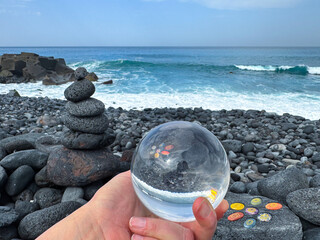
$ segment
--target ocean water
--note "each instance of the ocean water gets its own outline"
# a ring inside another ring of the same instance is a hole
[[[222,48],[164,47],[74,47],[12,48],[0,47],[0,54],[7,53],[34,52],[40,55],[65,58],[68,65],[73,68],[82,66],[96,73],[100,79],[95,83],[96,89],[95,97],[103,101],[107,106],[120,107],[127,109],[140,109],[148,107],[200,107],[213,110],[228,109],[253,109],[264,110],[280,114],[287,113],[303,116],[310,119],[320,119],[320,48]],[[70,83],[58,86],[44,86],[40,83],[14,84],[0,85],[0,93],[6,93],[12,89],[17,89],[22,96],[45,96],[63,99],[63,91]],[[114,80],[112,85],[103,85],[102,82],[110,79]]]

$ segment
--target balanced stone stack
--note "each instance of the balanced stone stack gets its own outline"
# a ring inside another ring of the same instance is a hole
[[[69,130],[65,131],[62,140],[62,144],[69,149],[76,149],[89,150],[102,148],[106,146],[108,139],[108,135],[106,132],[109,124],[107,116],[105,114],[105,107],[103,103],[95,98],[91,98],[95,91],[95,87],[92,82],[85,78],[88,74],[85,68],[81,67],[75,70],[75,75],[76,81],[65,90],[64,94],[68,102],[66,105],[66,112],[64,119],[65,126],[69,128]]]

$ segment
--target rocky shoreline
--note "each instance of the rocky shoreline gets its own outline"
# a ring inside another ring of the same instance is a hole
[[[235,200],[245,202],[254,196],[264,196],[264,202],[276,201],[283,204],[283,215],[274,214],[272,225],[273,232],[264,236],[267,226],[257,225],[253,233],[243,231],[243,221],[234,226],[226,218],[232,211],[228,211],[219,225],[214,239],[234,239],[238,237],[245,239],[293,239],[301,239],[304,233],[304,239],[319,239],[320,233],[320,195],[320,120],[311,121],[302,117],[288,114],[279,115],[263,111],[251,110],[212,111],[199,108],[177,108],[130,110],[109,107],[104,110],[109,122],[107,151],[119,157],[119,161],[127,163],[131,160],[132,153],[139,141],[149,130],[158,125],[170,121],[195,121],[215,134],[225,147],[231,166],[231,181],[227,199],[231,202]],[[67,129],[64,125],[62,119],[67,101],[47,98],[39,98],[17,97],[8,95],[0,95],[0,206],[0,239],[9,239],[16,238],[31,239],[59,220],[87,202],[99,188],[111,178],[110,174],[106,177],[85,186],[57,186],[48,179],[46,173],[46,162],[51,151],[62,142],[59,140]],[[56,219],[40,220],[50,212],[56,213]],[[128,164],[114,169],[113,175],[128,168]],[[18,154],[23,155],[24,160],[16,165],[9,165],[18,160]],[[35,157],[38,161],[32,161]]]

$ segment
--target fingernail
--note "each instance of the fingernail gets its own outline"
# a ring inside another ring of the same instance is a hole
[[[210,202],[209,204],[206,200],[203,200],[199,208],[199,213],[202,218],[204,218],[208,217],[212,210],[213,209],[209,206]]]
[[[144,218],[136,217],[132,217],[130,220],[130,226],[134,228],[141,228],[139,229],[145,228],[146,224],[146,219]]]
[[[145,237],[135,234],[133,234],[131,238],[131,240],[143,240],[144,238]]]

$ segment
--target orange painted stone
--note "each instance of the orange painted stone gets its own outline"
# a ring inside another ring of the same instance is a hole
[[[245,214],[241,212],[238,212],[234,213],[228,216],[228,220],[231,221],[235,221],[241,219],[244,215]]]
[[[268,203],[265,207],[267,208],[265,209],[272,210],[278,210],[282,208],[282,205],[280,203],[276,203],[274,202],[272,203]]]

